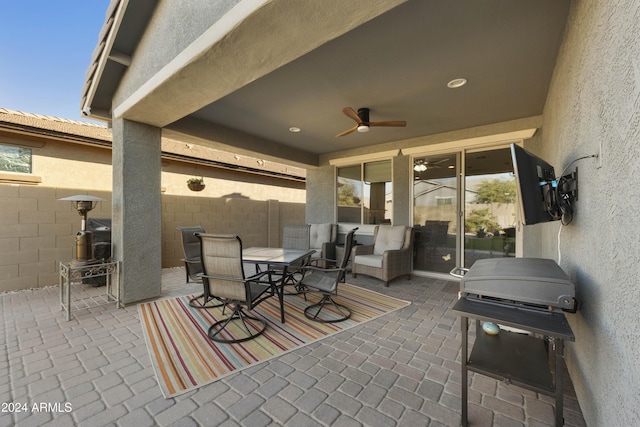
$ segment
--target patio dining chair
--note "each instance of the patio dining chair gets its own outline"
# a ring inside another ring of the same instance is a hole
[[[328,260],[335,260],[336,256],[336,246],[338,225],[334,223],[311,223],[309,228],[310,240],[309,248],[316,251],[311,257],[311,261],[314,262],[317,267],[327,268],[333,266]],[[325,260],[318,260],[321,258]]]
[[[287,249],[293,249],[306,250],[310,249],[310,224],[297,225],[289,224],[283,226],[282,248]],[[286,276],[282,278],[283,285],[291,285],[295,286],[295,292],[287,292],[287,294],[296,294],[303,291],[298,285],[303,276],[303,267],[309,264],[310,259],[308,257],[297,264],[293,264],[288,267]],[[274,274],[283,273],[282,268],[275,266],[267,266]]]
[[[346,306],[335,301],[334,297],[338,295],[338,289],[339,283],[344,281],[347,267],[354,243],[354,233],[359,228],[355,228],[348,232],[345,238],[343,255],[340,261],[331,260],[336,264],[336,268],[322,268],[311,266],[304,267],[304,275],[300,284],[305,287],[305,298],[308,293],[319,292],[322,296],[319,302],[306,307],[304,311],[305,316],[311,320],[326,323],[332,323],[347,320],[351,315],[351,310]]]
[[[231,315],[214,323],[208,328],[208,337],[214,341],[224,343],[237,343],[250,340],[262,334],[266,328],[266,322],[262,319],[253,316],[248,313],[260,303],[266,299],[274,295],[270,280],[269,272],[262,272],[246,278],[242,258],[242,241],[237,235],[223,235],[196,233],[196,237],[200,240],[203,272],[202,276],[203,280],[208,282],[211,294],[222,301],[225,306],[231,306]]]
[[[191,226],[181,227],[179,226],[175,228],[180,231],[181,235],[184,257],[183,261],[185,265],[186,279],[187,284],[191,280],[195,282],[202,282],[203,286],[203,293],[193,298],[189,301],[189,305],[194,308],[201,309],[213,308],[222,306],[222,302],[218,298],[211,294],[209,282],[202,277],[203,270],[200,256],[201,246],[199,239],[196,237],[196,233],[205,233],[204,227],[198,226]]]
[[[200,276],[202,272],[200,257],[200,242],[194,233],[205,233],[204,228],[200,226],[179,226],[175,228],[181,233],[182,248],[184,255],[183,261],[185,265],[186,278],[187,284],[191,278],[192,281],[199,281],[201,280]]]

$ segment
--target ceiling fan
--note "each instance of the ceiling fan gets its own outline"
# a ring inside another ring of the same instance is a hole
[[[449,160],[450,159],[446,158],[434,162],[430,162],[422,159],[416,160],[415,164],[414,165],[414,171],[419,172],[423,172],[431,168],[442,168],[441,163],[443,163]]]
[[[357,112],[351,107],[346,107],[341,111],[346,115],[355,121],[356,125],[350,129],[340,133],[335,136],[340,137],[356,131],[361,132],[368,132],[370,126],[378,126],[401,127],[406,126],[406,121],[391,121],[369,122],[369,108],[359,108]]]

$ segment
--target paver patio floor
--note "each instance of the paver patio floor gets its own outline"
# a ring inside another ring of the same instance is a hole
[[[182,395],[169,399],[163,398],[150,362],[136,305],[117,309],[112,305],[73,313],[68,322],[59,307],[59,289],[55,286],[34,290],[0,294],[0,405],[0,426],[204,426],[460,426],[460,319],[450,311],[458,290],[458,283],[413,276],[412,280],[396,279],[386,288],[377,280],[360,275],[355,279],[348,276],[349,283],[411,301],[410,306]],[[479,375],[470,374],[469,421],[472,426],[553,426],[553,399]],[[200,283],[186,283],[183,268],[163,269],[163,297],[200,292]],[[584,421],[568,375],[565,375],[565,426],[585,426]]]

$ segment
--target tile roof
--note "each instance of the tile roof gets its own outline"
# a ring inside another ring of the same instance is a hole
[[[104,125],[50,116],[41,115],[2,108],[0,108],[0,126],[15,127],[19,127],[23,126],[35,130],[42,130],[51,131],[72,136],[80,136],[105,141],[111,142],[112,138],[111,131]]]
[[[56,117],[23,112],[4,108],[0,108],[0,129],[5,129],[32,133],[52,137],[61,138],[70,142],[91,143],[110,146],[112,141],[112,132],[107,126],[93,123]],[[303,169],[247,156],[242,156],[216,149],[197,145],[162,137],[162,144],[163,156],[189,162],[202,163],[225,168],[298,180],[305,178],[307,172]]]

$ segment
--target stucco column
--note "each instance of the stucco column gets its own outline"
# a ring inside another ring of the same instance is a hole
[[[121,263],[120,289],[122,302],[126,304],[161,295],[161,261],[162,257],[161,222],[161,129],[156,127],[116,118],[113,122],[113,171],[112,228],[113,258]]]
[[[411,197],[412,193],[413,180],[413,176],[411,172],[410,156],[404,155],[399,155],[393,158],[393,224],[397,225],[412,226],[411,219],[411,215],[413,208],[413,201]]]
[[[306,223],[321,223],[336,222],[335,214],[336,210],[335,181],[334,169],[332,165],[327,164],[320,167],[307,169],[306,190]]]

